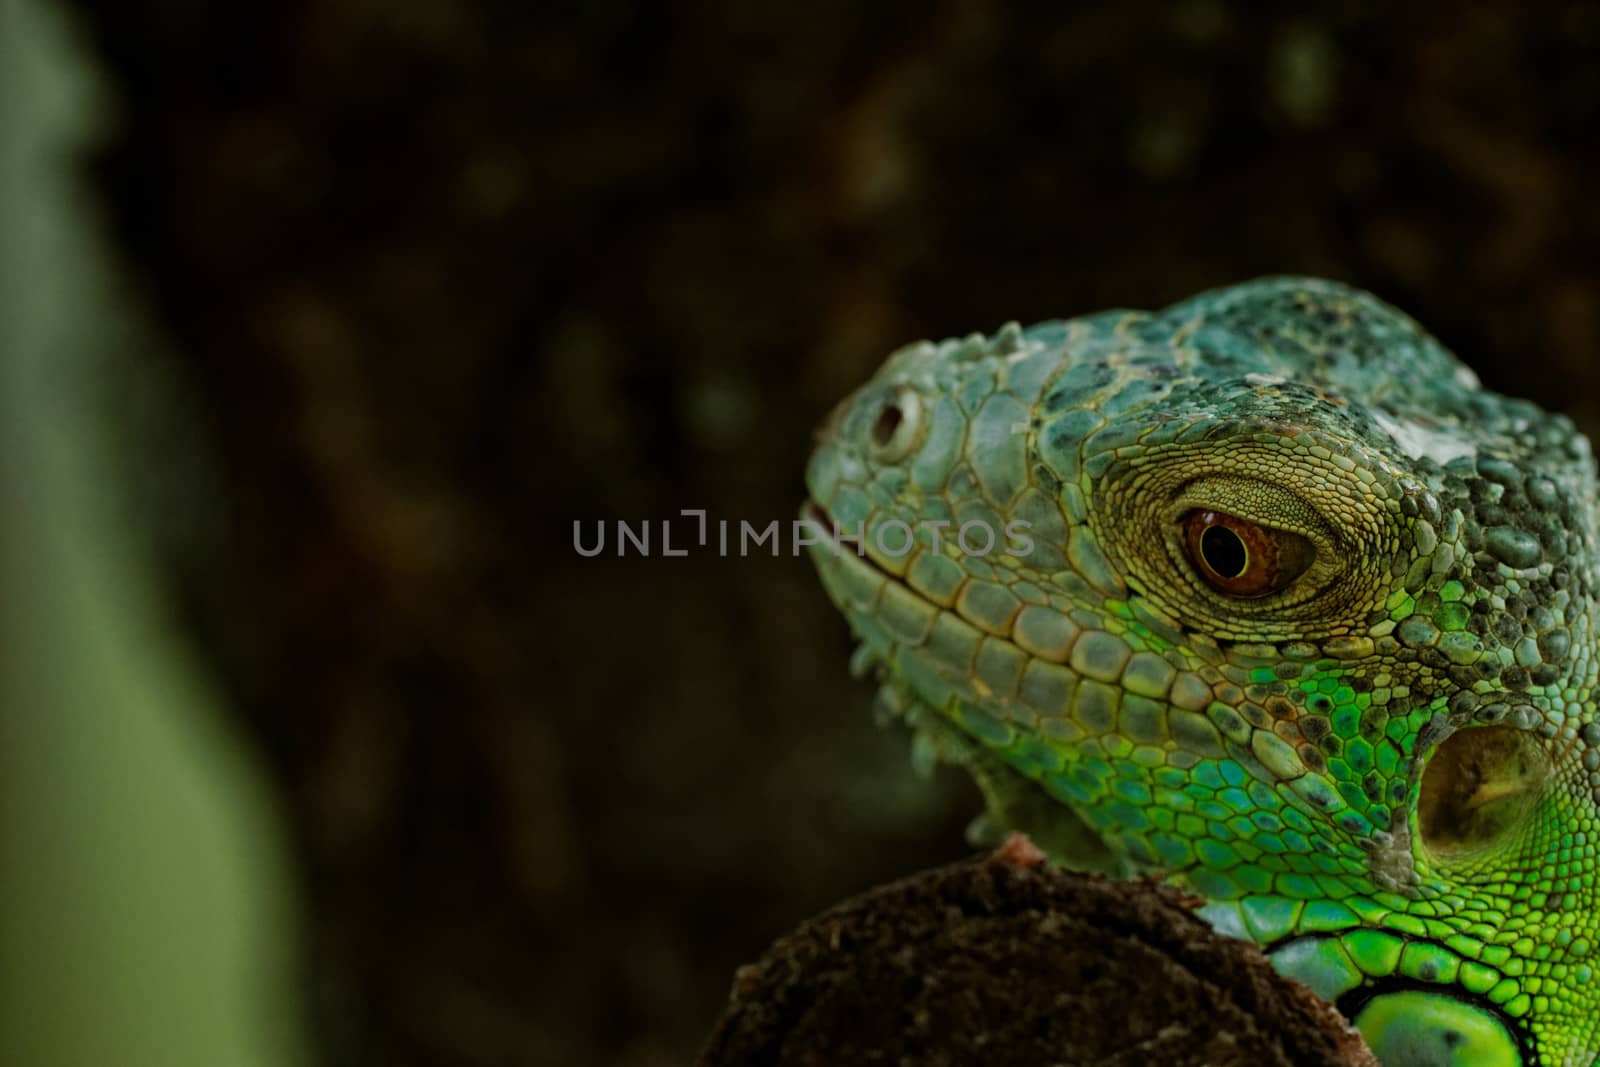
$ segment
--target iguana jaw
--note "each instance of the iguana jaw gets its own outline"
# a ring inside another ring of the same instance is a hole
[[[858,678],[870,675],[880,684],[878,710],[906,723],[914,732],[913,765],[925,774],[935,762],[965,766],[985,794],[987,811],[974,825],[980,835],[1020,829],[1060,863],[1119,876],[1133,875],[1139,866],[1102,839],[1071,803],[1050,795],[993,754],[970,733],[972,722],[999,723],[1019,714],[1014,692],[1000,692],[974,668],[977,652],[939,657],[929,645],[936,635],[970,634],[973,648],[1022,663],[1031,657],[1006,635],[980,634],[950,606],[935,603],[882,564],[880,553],[857,554],[847,542],[836,551],[831,518],[825,507],[810,499],[801,506],[800,520],[816,527],[809,550],[827,592],[860,639],[851,670]],[[898,607],[886,615],[883,610],[886,597]],[[1058,739],[1069,721],[1057,718]],[[1051,663],[1049,669],[1062,674],[1064,669]],[[992,843],[975,837],[974,844]]]

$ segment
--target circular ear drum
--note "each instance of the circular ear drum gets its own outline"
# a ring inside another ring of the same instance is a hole
[[[1446,738],[1430,757],[1424,770],[1419,797],[1418,824],[1422,845],[1432,857],[1446,860],[1490,848],[1506,840],[1526,821],[1550,777],[1552,764],[1538,736],[1515,727],[1498,726],[1468,727]]]

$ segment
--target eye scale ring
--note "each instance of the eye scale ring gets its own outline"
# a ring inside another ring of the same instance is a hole
[[[1183,517],[1184,541],[1190,563],[1201,578],[1218,591],[1233,597],[1252,598],[1265,596],[1285,588],[1309,567],[1316,552],[1310,541],[1298,534],[1263,526],[1224,512],[1198,509]]]

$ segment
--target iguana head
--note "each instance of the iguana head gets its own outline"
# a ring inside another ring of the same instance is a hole
[[[1596,482],[1589,445],[1565,418],[1481,389],[1471,373],[1408,318],[1366,294],[1328,282],[1284,277],[1211,292],[1158,313],[1114,312],[901,350],[829,419],[807,473],[816,567],[892,697],[937,749],[974,767],[1000,818],[1022,823],[1070,862],[1155,871],[1201,893],[1217,926],[1263,943],[1280,967],[1340,1004],[1389,1063],[1590,1065],[1600,1058],[1600,862],[1600,722],[1596,722]]]

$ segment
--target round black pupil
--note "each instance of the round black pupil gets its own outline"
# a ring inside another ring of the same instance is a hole
[[[872,428],[873,441],[880,447],[885,447],[891,442],[903,419],[901,409],[896,404],[887,404],[880,412]]]
[[[1247,563],[1247,551],[1238,534],[1224,526],[1211,526],[1203,532],[1200,542],[1201,552],[1207,565],[1218,575],[1225,578],[1234,578],[1243,573]]]

